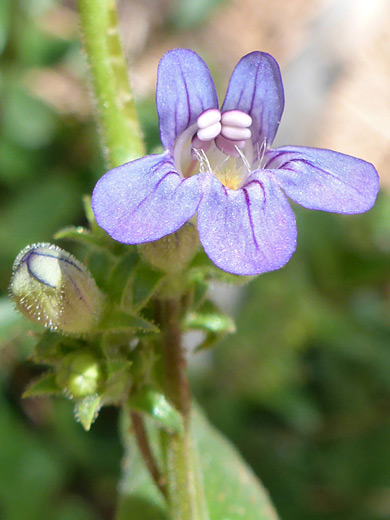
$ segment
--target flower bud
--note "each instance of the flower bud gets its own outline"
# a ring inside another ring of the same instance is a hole
[[[176,273],[181,271],[194,255],[199,245],[198,233],[195,227],[191,223],[187,223],[174,233],[166,236],[157,241],[153,242],[145,243],[140,246],[142,253],[148,262],[153,266],[167,273]]]
[[[99,317],[102,306],[102,296],[94,280],[88,270],[71,254],[54,245],[42,243],[30,246],[23,250],[15,260],[10,288],[10,293],[18,308],[24,315],[32,321],[42,324],[49,329],[76,335],[92,332],[94,325]]]
[[[86,352],[82,353],[76,352],[68,355],[63,359],[57,373],[56,380],[57,384],[71,394],[75,398],[79,398],[96,393],[102,381],[101,367],[99,361],[92,353]]]

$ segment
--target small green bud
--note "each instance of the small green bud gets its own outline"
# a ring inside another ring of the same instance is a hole
[[[199,240],[198,233],[194,225],[190,223],[187,223],[174,233],[166,236],[157,241],[143,244],[140,248],[145,259],[153,266],[167,273],[171,274],[180,272],[190,262],[199,246]]]
[[[103,378],[99,361],[92,353],[82,353],[76,352],[68,355],[63,359],[56,376],[56,383],[67,391],[75,398],[79,398],[94,394],[97,392]]]
[[[77,335],[88,333],[93,331],[94,326],[100,315],[102,307],[102,296],[87,268],[83,265],[71,254],[54,245],[42,243],[30,246],[23,250],[15,260],[10,288],[10,293],[18,309],[30,320],[43,325],[51,330]]]

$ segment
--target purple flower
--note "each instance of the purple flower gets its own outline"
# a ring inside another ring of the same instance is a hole
[[[95,186],[92,203],[97,223],[119,242],[133,244],[154,241],[177,230],[197,213],[197,224],[201,243],[210,259],[223,270],[240,275],[252,275],[280,268],[289,260],[296,247],[296,219],[285,195],[306,208],[349,214],[364,212],[373,207],[379,187],[378,173],[371,164],[356,158],[328,150],[290,146],[270,149],[278,128],[284,106],[283,87],[279,67],[271,55],[260,52],[253,52],[243,57],[234,69],[221,110],[209,70],[201,58],[191,50],[177,49],[166,53],[159,63],[156,98],[161,138],[165,151],[160,155],[150,155],[115,168],[104,175]]]

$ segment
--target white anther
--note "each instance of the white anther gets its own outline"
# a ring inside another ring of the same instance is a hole
[[[217,109],[208,109],[199,116],[197,120],[197,125],[199,129],[200,129],[206,128],[212,125],[221,121],[221,112]]]
[[[223,125],[222,128],[221,132],[222,136],[228,139],[236,141],[244,141],[250,139],[251,135],[251,130],[248,128],[237,127],[233,126],[229,126]]]
[[[210,141],[217,137],[221,132],[221,122],[217,122],[213,124],[204,128],[200,128],[197,133],[197,136],[200,140],[205,141]]]
[[[231,110],[223,113],[221,119],[222,125],[232,126],[233,127],[246,128],[250,127],[252,123],[252,119],[250,115],[239,110]]]

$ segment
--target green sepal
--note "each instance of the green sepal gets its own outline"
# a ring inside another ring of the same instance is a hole
[[[170,432],[177,433],[182,433],[184,430],[182,418],[179,412],[170,404],[162,393],[149,386],[145,386],[137,393],[130,396],[128,403],[132,410],[146,414],[152,418],[158,425]]]
[[[46,396],[53,395],[62,395],[63,391],[58,385],[56,381],[56,374],[53,372],[49,372],[44,374],[37,379],[30,383],[22,395],[22,398],[26,398]]]
[[[96,419],[102,406],[102,398],[97,394],[92,395],[84,397],[76,402],[74,410],[74,414],[77,422],[80,422],[83,427],[86,431],[90,430],[92,424]]]
[[[134,275],[130,280],[123,293],[122,304],[136,312],[145,307],[149,300],[155,293],[160,283],[164,277],[164,273],[153,269],[147,264],[143,262],[140,262],[134,271]]]
[[[120,359],[127,360],[127,354],[129,349],[128,345],[131,338],[128,333],[124,330],[125,331],[118,331],[108,332],[102,335],[101,343],[101,347],[107,360],[116,360]]]
[[[132,364],[132,362],[128,360],[124,359],[115,359],[111,360],[107,360],[106,364],[107,377],[109,381],[109,379],[116,376],[123,371],[128,370]]]
[[[37,363],[41,363],[54,364],[58,362],[61,358],[61,345],[64,341],[64,337],[58,334],[48,331],[43,333],[37,344],[35,346],[32,355],[32,359]]]
[[[132,333],[136,331],[140,331],[150,333],[156,333],[160,331],[154,324],[135,314],[128,313],[122,310],[118,307],[113,306],[107,309],[97,326],[97,331],[104,332],[123,332]]]
[[[124,359],[112,359],[106,362],[107,379],[102,397],[105,404],[117,404],[122,401],[128,393],[130,386],[132,383],[132,374],[130,373],[131,361]]]

